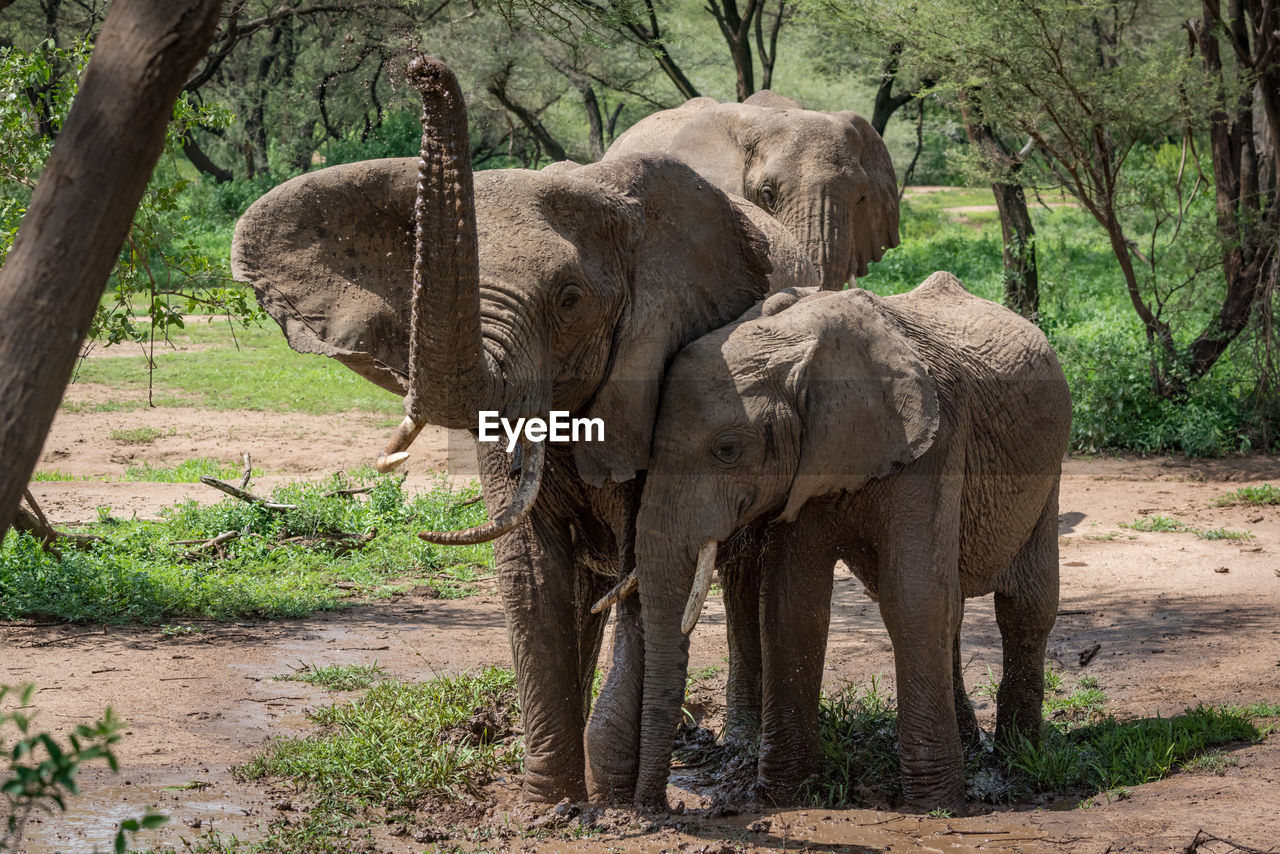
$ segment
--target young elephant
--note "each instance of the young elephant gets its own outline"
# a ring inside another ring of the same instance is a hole
[[[793,799],[818,762],[817,713],[834,564],[842,559],[876,596],[893,643],[899,704],[899,747],[907,799],[917,806],[953,805],[963,801],[962,748],[953,686],[963,599],[992,593],[1003,643],[1004,675],[998,695],[997,739],[1007,744],[1016,731],[1038,738],[1043,690],[1043,658],[1058,599],[1057,526],[1058,483],[1070,425],[1070,396],[1062,371],[1042,332],[1009,310],[971,295],[948,273],[936,273],[909,294],[882,298],[861,290],[774,296],[739,320],[685,347],[668,372],[638,524],[637,572],[644,630],[645,662],[637,804],[664,808],[669,759],[686,677],[689,633],[704,602],[719,542],[761,541],[758,565],[725,577],[731,648],[740,662],[758,662],[762,730],[757,785],[775,803]]]

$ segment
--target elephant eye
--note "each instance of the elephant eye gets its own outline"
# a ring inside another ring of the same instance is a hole
[[[582,288],[575,284],[567,284],[560,289],[558,296],[558,309],[563,314],[568,314],[573,312],[577,308],[584,298],[584,293]]]
[[[772,212],[776,204],[776,195],[775,190],[771,184],[765,183],[759,189],[759,195],[762,206],[765,210]]]
[[[722,463],[731,464],[737,461],[742,455],[742,446],[738,436],[730,434],[725,434],[716,438],[711,445],[711,451],[713,456]]]

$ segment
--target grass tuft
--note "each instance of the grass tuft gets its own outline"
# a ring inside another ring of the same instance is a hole
[[[278,680],[303,682],[337,691],[351,691],[365,689],[384,679],[387,675],[385,669],[375,662],[371,665],[352,664],[319,666],[312,664],[305,665],[293,673],[274,677]]]
[[[126,444],[149,444],[155,441],[163,435],[161,430],[151,427],[139,427],[139,428],[111,430],[108,435],[109,439]]]
[[[1215,500],[1212,504],[1216,506],[1247,505],[1259,506],[1280,505],[1280,487],[1270,484],[1264,484],[1259,486],[1248,486],[1237,489]]]
[[[1120,527],[1142,532],[1182,532],[1192,530],[1182,522],[1173,518],[1160,515],[1140,518],[1132,522],[1119,522]]]
[[[321,804],[340,805],[346,814],[372,809],[411,810],[432,798],[454,799],[477,791],[494,776],[518,771],[523,748],[514,731],[518,711],[513,673],[500,667],[416,684],[387,680],[372,685],[361,699],[326,707],[310,715],[323,730],[315,736],[275,740],[267,753],[234,770],[240,779],[290,778]]]

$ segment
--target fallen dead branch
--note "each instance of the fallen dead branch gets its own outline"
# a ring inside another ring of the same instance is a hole
[[[209,476],[202,476],[200,479],[202,483],[248,503],[257,505],[269,510],[282,511],[297,509],[296,505],[271,502],[245,490]]]
[[[19,505],[12,527],[21,532],[25,532],[41,538],[43,549],[57,556],[57,551],[51,545],[56,541],[61,541],[79,549],[86,549],[103,538],[93,535],[69,533],[52,528],[29,489],[25,489],[23,495],[30,506],[30,510]]]
[[[342,532],[336,532],[306,535],[290,537],[280,541],[279,545],[296,545],[304,547],[328,547],[333,549],[335,556],[361,549],[374,539],[379,531],[375,528],[364,534]]]
[[[362,494],[367,494],[373,490],[375,486],[367,486],[355,488],[343,488],[323,493],[321,497],[325,497],[352,496]]]
[[[252,473],[251,458],[249,452],[245,452],[243,456],[244,467],[243,471],[242,480],[239,488],[246,491],[250,482]]]
[[[221,546],[241,536],[238,531],[230,530],[222,533],[212,538],[202,541],[195,541],[198,545],[184,554],[180,559],[188,561],[197,559],[209,551],[216,550],[221,554]],[[189,544],[190,541],[183,541],[183,544]]]
[[[1185,854],[1196,854],[1201,850],[1201,846],[1216,842],[1231,846],[1230,852],[1241,852],[1241,854],[1273,854],[1276,850],[1274,846],[1264,850],[1247,846],[1228,839],[1216,836],[1200,829],[1194,838],[1184,849]]]

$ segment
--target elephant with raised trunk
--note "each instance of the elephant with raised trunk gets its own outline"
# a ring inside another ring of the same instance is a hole
[[[665,785],[686,677],[689,633],[705,600],[720,543],[741,551],[744,538],[759,557],[723,574],[731,650],[745,672],[756,666],[755,703],[761,726],[757,784],[760,797],[776,803],[794,800],[819,758],[817,713],[835,562],[843,560],[876,598],[894,646],[900,755],[908,802],[923,806],[954,806],[964,800],[962,729],[975,726],[959,672],[959,632],[964,598],[993,594],[1005,661],[998,697],[997,741],[1040,736],[1045,642],[1057,614],[1057,489],[1070,426],[1070,396],[1060,366],[1041,331],[1011,311],[967,293],[952,275],[937,272],[909,294],[881,298],[862,290],[772,297],[737,321],[686,346],[668,371],[637,525],[637,576],[644,634],[644,687],[637,803],[665,808]],[[739,702],[753,690],[749,672],[738,673]]]
[[[879,260],[886,249],[898,246],[899,208],[895,172],[884,141],[864,118],[851,111],[829,112],[803,109],[799,103],[765,90],[740,103],[719,103],[707,97],[692,99],[679,107],[647,116],[620,136],[606,152],[605,160],[648,152],[663,152],[681,159],[718,188],[745,198],[778,220],[796,238],[820,272],[824,288],[838,290],[853,277],[867,274],[868,263]]]
[[[493,521],[473,531],[423,535],[437,543],[495,540],[497,570],[522,704],[525,734],[525,792],[534,799],[585,797],[584,731],[606,615],[592,615],[588,608],[630,567],[640,473],[646,468],[661,379],[668,360],[683,344],[731,320],[768,292],[818,280],[802,251],[776,223],[711,186],[681,162],[658,155],[544,172],[513,169],[471,174],[465,110],[458,84],[444,64],[422,58],[410,70],[424,100],[423,157],[338,165],[290,180],[255,202],[238,223],[232,252],[235,277],[250,284],[296,350],[331,355],[380,386],[406,396],[407,419],[382,456],[384,465],[401,460],[424,423],[476,431],[478,410],[495,410],[510,420],[561,410],[605,421],[605,442],[553,446],[525,443],[509,456],[500,444],[478,444],[484,499]],[[636,603],[621,606],[610,695],[593,711],[590,741],[609,745],[604,764],[593,768],[593,792],[634,783],[640,664]],[[630,751],[617,749],[616,732],[632,735]]]

